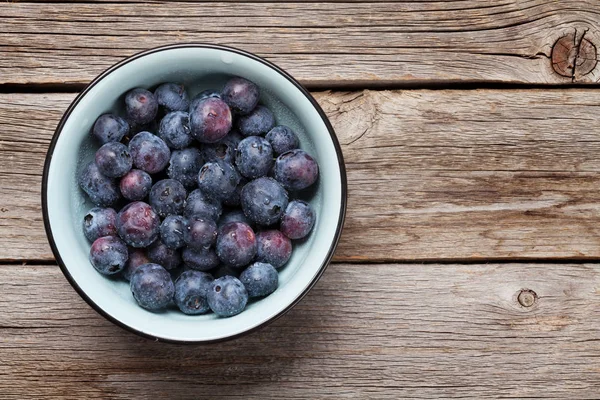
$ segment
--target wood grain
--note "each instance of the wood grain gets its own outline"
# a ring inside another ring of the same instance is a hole
[[[348,172],[349,198],[346,225],[335,259],[339,261],[539,259],[598,259],[600,255],[600,139],[599,95],[593,90],[477,90],[473,91],[397,91],[319,92],[314,94],[330,118],[341,141]],[[42,227],[39,190],[44,156],[55,125],[74,94],[1,94],[0,101],[0,260],[53,260]]]
[[[85,84],[107,67],[141,50],[167,44],[189,42],[208,42],[236,46],[258,54],[280,65],[306,84],[316,87],[411,85],[487,82],[557,84],[577,82],[594,83],[598,81],[600,66],[585,76],[565,77],[554,72],[550,58],[553,44],[569,33],[584,34],[597,47],[600,42],[597,16],[600,11],[600,2],[589,0],[559,0],[550,2],[542,0],[507,0],[500,2],[467,0],[463,1],[377,2],[287,2],[283,3],[219,2],[207,3],[158,1],[117,4],[111,3],[10,2],[0,6],[0,84]]]
[[[206,346],[180,346],[151,342],[120,329],[98,315],[78,297],[55,266],[0,266],[0,376],[0,391],[2,399],[43,398],[278,398],[295,399],[318,398],[394,399],[403,398],[595,398],[600,390],[600,272],[598,265],[514,264],[494,265],[381,265],[333,264],[310,294],[295,309],[267,328],[236,341]],[[521,307],[515,297],[525,287],[539,296],[531,308]]]

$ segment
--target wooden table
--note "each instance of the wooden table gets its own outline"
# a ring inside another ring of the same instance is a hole
[[[49,398],[283,398],[287,399],[346,398],[597,398],[600,394],[600,180],[600,67],[596,61],[600,37],[600,2],[593,0],[466,0],[283,2],[234,1],[214,2],[89,2],[65,1],[4,1],[0,8],[0,399]],[[311,293],[287,315],[265,329],[239,340],[210,346],[180,346],[151,342],[124,331],[96,314],[71,288],[55,263],[45,237],[40,207],[40,181],[45,153],[57,122],[76,93],[102,70],[125,57],[152,46],[192,41],[226,44],[252,51],[282,66],[310,88],[331,119],[343,148],[349,179],[348,217],[334,262]]]

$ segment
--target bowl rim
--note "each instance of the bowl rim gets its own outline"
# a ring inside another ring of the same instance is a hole
[[[315,99],[306,88],[282,68],[252,53],[230,46],[202,43],[182,43],[161,46],[145,50],[132,55],[109,67],[87,84],[71,103],[61,118],[54,133],[46,154],[43,171],[41,196],[43,220],[47,238],[56,261],[70,284],[80,296],[99,314],[114,324],[139,336],[159,342],[179,344],[207,344],[228,341],[247,335],[260,329],[275,321],[288,312],[301,301],[320,279],[330,262],[340,239],[346,213],[347,203],[347,182],[346,171],[341,147],[331,123],[323,110]],[[334,237],[327,254],[317,273],[305,289],[291,303],[278,313],[257,326],[237,334],[210,340],[178,340],[159,337],[142,332],[112,316],[92,300],[75,281],[62,259],[55,242],[49,219],[47,197],[49,170],[54,150],[66,122],[70,117],[73,110],[96,84],[121,67],[135,60],[154,53],[181,48],[198,48],[211,49],[235,53],[252,59],[265,65],[288,80],[307,98],[318,113],[327,129],[335,149],[340,174],[341,186],[341,201],[339,217]]]

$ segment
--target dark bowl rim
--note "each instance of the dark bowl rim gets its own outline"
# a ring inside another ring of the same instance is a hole
[[[63,115],[55,131],[46,155],[43,172],[42,183],[42,208],[44,225],[49,243],[58,265],[70,284],[83,299],[99,314],[114,324],[139,336],[159,342],[179,344],[207,344],[228,341],[244,336],[260,329],[273,322],[288,312],[306,296],[322,276],[333,256],[335,250],[339,242],[346,214],[347,200],[347,180],[342,151],[334,130],[324,111],[305,87],[283,69],[272,63],[254,54],[229,46],[200,43],[183,43],[167,45],[145,50],[128,57],[108,68],[94,79],[76,96]],[[177,340],[157,337],[138,330],[118,320],[99,306],[81,289],[72,276],[61,257],[55,243],[48,215],[47,190],[49,169],[54,149],[66,122],[74,109],[79,103],[96,84],[121,67],[135,60],[157,52],[184,48],[204,48],[213,49],[235,53],[260,62],[281,75],[293,84],[308,99],[319,114],[329,133],[335,149],[340,171],[341,183],[341,205],[335,235],[327,255],[315,276],[302,293],[284,309],[262,323],[252,328],[234,335],[211,340]]]

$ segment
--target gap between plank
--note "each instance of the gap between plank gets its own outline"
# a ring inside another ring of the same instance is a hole
[[[482,89],[505,90],[532,90],[536,89],[553,90],[580,89],[599,89],[600,85],[593,83],[540,84],[491,82],[436,82],[432,81],[414,82],[390,82],[386,81],[370,82],[353,81],[355,82],[331,82],[327,83],[309,82],[301,82],[308,90],[319,91],[331,90],[340,91],[385,90],[478,90]],[[77,93],[83,90],[87,85],[82,83],[56,84],[7,84],[0,84],[0,93]]]
[[[274,4],[289,3],[329,3],[334,4],[345,3],[354,5],[366,4],[387,3],[410,4],[414,2],[413,0],[323,0],[325,1],[315,0],[276,1],[272,0],[177,0],[172,3],[242,3],[240,4],[249,3]],[[71,3],[82,4],[97,5],[98,3],[105,4],[116,4],[114,5],[133,4],[164,3],[164,0],[132,1],[127,2],[110,0],[104,1],[74,0],[70,1],[58,0],[8,0],[7,3],[35,3],[64,4],[73,4]],[[476,9],[491,8],[497,7],[504,4],[495,4],[491,5],[480,5],[476,7],[470,7],[454,9],[449,9],[449,11],[456,11]],[[461,0],[436,0],[440,3],[455,3]]]
[[[405,265],[476,265],[499,264],[528,264],[539,265],[543,264],[560,265],[579,264],[600,265],[600,258],[588,258],[542,259],[512,258],[498,259],[489,258],[475,260],[463,259],[401,260],[388,259],[378,260],[339,260],[331,261],[330,264],[376,265],[388,264]],[[54,260],[33,260],[6,260],[0,261],[0,267],[9,266],[25,266],[29,265],[42,266],[50,266],[57,267],[58,263]]]

